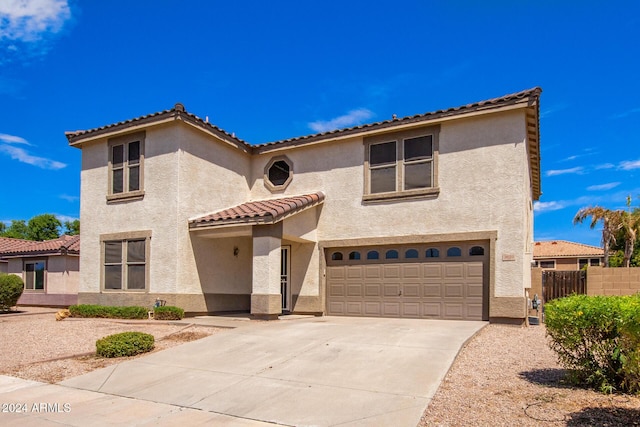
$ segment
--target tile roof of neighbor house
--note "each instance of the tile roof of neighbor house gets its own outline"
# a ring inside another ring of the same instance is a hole
[[[325,195],[321,191],[313,194],[286,197],[276,199],[246,202],[237,206],[220,211],[190,220],[189,223],[190,228],[216,226],[234,224],[269,224],[276,223],[288,216],[295,214],[324,202]]]
[[[64,235],[56,239],[41,241],[31,241],[18,239],[4,238],[0,237],[0,257],[28,256],[37,255],[77,254],[80,252],[80,235],[71,236]]]
[[[604,257],[604,250],[599,247],[561,240],[555,240],[553,241],[544,241],[536,242],[535,241],[533,259],[548,258],[578,257],[583,256]]]

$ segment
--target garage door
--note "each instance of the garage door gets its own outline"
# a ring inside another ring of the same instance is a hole
[[[351,248],[327,249],[327,314],[352,316],[482,320],[485,307],[487,255],[486,244],[475,242],[417,246]]]

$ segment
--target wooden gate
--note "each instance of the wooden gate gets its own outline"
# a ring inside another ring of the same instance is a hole
[[[548,270],[542,272],[543,301],[547,302],[557,298],[568,296],[572,294],[586,294],[586,271],[582,270],[578,271],[554,271]]]

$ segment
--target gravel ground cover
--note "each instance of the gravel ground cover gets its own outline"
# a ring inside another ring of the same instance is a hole
[[[131,359],[132,358],[119,358],[107,359],[95,356],[95,344],[96,340],[115,333],[130,331],[137,331],[151,334],[156,339],[154,352],[216,333],[219,329],[210,327],[190,325],[176,325],[160,321],[100,319],[82,319],[70,318],[60,321],[55,320],[55,310],[36,308],[21,308],[26,314],[0,314],[0,374],[13,376],[37,381],[53,383],[84,374],[93,370]]]
[[[461,351],[431,403],[425,410],[419,427],[430,426],[640,426],[640,396],[618,395],[604,395],[592,390],[574,388],[563,382],[564,370],[557,364],[555,354],[548,348],[544,325],[523,328],[501,325],[488,325],[469,341]],[[156,351],[216,333],[219,329],[209,327],[177,325],[154,321],[122,321],[99,319],[67,319],[55,322],[55,309],[25,309],[30,315],[0,315],[0,374],[53,383],[131,358],[107,359],[95,357],[95,341],[107,335],[127,331],[139,331],[152,334],[156,339]]]
[[[525,328],[492,324],[482,329],[461,351],[431,403],[425,411],[420,426],[629,426],[640,426],[640,396],[618,395],[604,395],[592,390],[579,389],[570,386],[563,380],[565,372],[557,362],[555,354],[547,345],[544,325]]]

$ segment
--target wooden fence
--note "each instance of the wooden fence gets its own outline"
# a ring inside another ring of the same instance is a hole
[[[568,296],[572,294],[587,294],[587,282],[586,271],[582,270],[578,271],[554,271],[548,270],[542,272],[542,287],[543,301],[547,302],[557,298]]]

